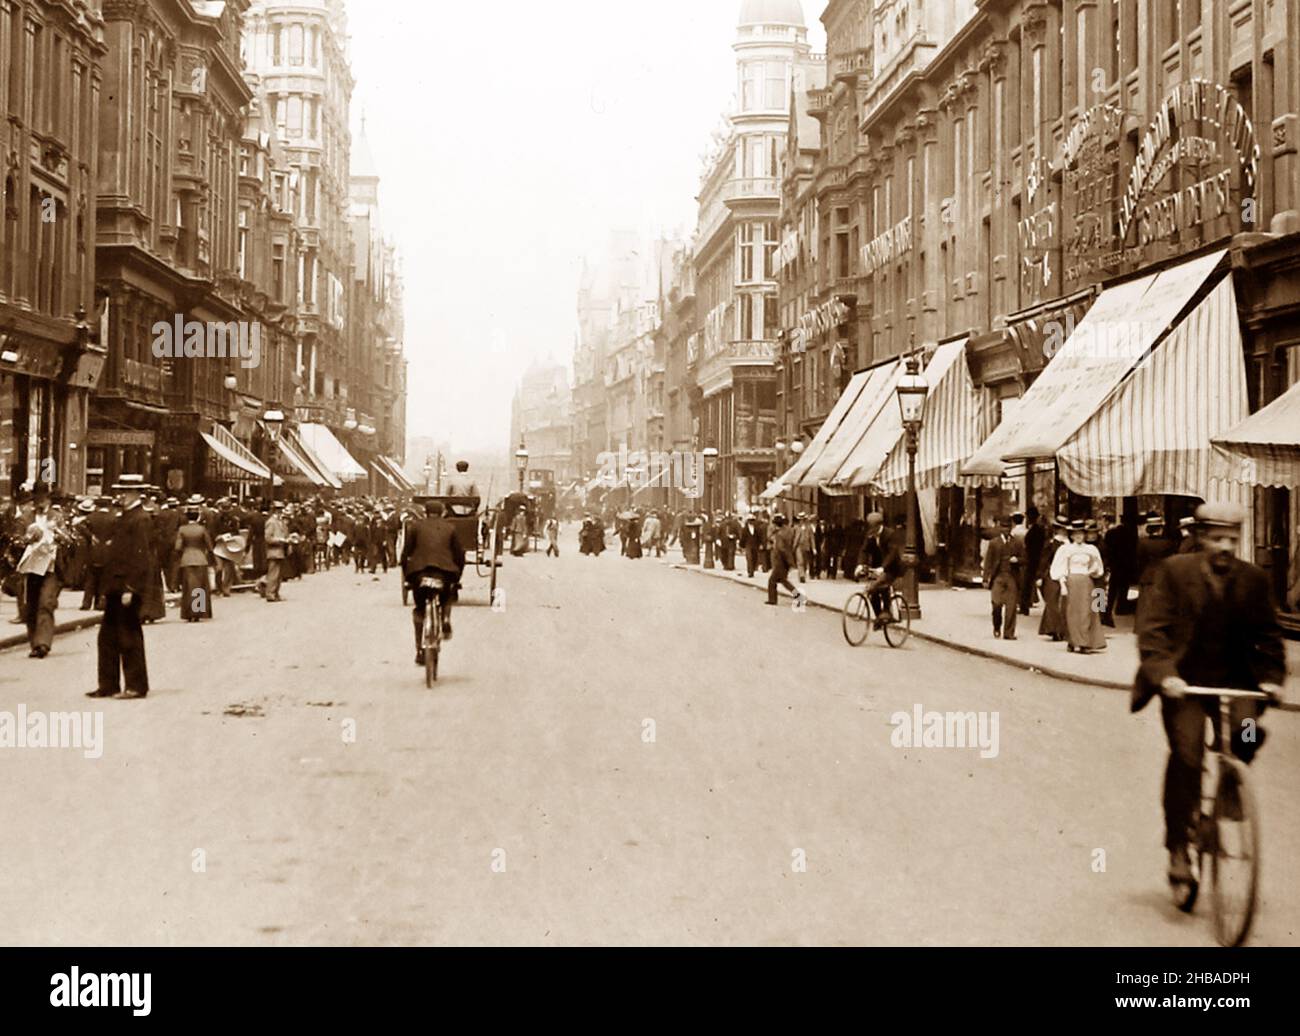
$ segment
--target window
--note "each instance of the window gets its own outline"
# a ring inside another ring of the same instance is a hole
[[[778,311],[778,297],[773,294],[763,296],[763,338],[769,340],[774,338],[780,326]]]
[[[747,62],[742,65],[741,106],[742,111],[751,111],[760,107],[760,79],[762,71],[762,62]]]
[[[787,82],[786,65],[782,63],[768,62],[766,68],[765,108],[775,110],[785,110],[788,105],[789,93]]]
[[[238,247],[237,264],[238,274],[241,279],[248,279],[248,236],[249,214],[247,209],[241,209],[238,216]]]
[[[272,65],[277,67],[282,64],[282,35],[280,27],[274,25],[271,30],[272,42]]]
[[[299,138],[302,133],[302,99],[295,95],[288,99],[287,127],[290,138]]]
[[[742,223],[739,229],[740,259],[740,282],[749,283],[755,279],[755,244],[754,225],[750,223]]]
[[[740,295],[738,301],[739,323],[738,338],[747,341],[754,339],[754,319],[755,297],[750,295]]]
[[[774,279],[776,259],[779,246],[777,224],[773,221],[768,221],[763,225],[764,239],[764,279],[769,280]]]
[[[285,245],[277,242],[273,247],[272,270],[272,296],[275,302],[282,302],[283,298],[285,263]]]
[[[302,26],[295,24],[289,28],[289,56],[291,65],[303,65],[304,32]]]

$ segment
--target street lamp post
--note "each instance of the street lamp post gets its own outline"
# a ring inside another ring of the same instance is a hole
[[[430,458],[426,458],[423,468],[423,472],[425,483],[425,491],[426,495],[431,495],[432,481],[432,466]]]
[[[263,421],[272,450],[272,456],[268,458],[273,464],[273,457],[274,449],[278,443],[285,420],[285,415],[277,405],[273,405],[263,414]],[[268,496],[268,502],[273,503],[275,498],[274,471],[272,466],[268,463],[268,468],[270,472]]]
[[[519,482],[519,493],[525,492],[525,479],[529,456],[524,439],[521,437],[519,446],[515,453],[515,458]]]
[[[709,534],[705,536],[704,551],[704,567],[709,570],[715,567],[714,563],[713,544],[714,540],[713,519],[714,508],[711,495],[712,489],[712,476],[716,469],[718,454],[716,447],[709,445],[702,451],[705,467],[705,524],[702,530],[707,529]]]
[[[903,594],[912,619],[921,618],[918,588],[918,547],[917,540],[918,526],[916,468],[919,432],[921,427],[928,386],[920,371],[918,357],[914,354],[907,360],[907,373],[898,381],[897,394],[905,433],[908,459],[907,538],[904,557],[905,568]]]

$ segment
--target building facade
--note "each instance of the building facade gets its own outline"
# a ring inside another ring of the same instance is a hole
[[[527,447],[528,457],[524,480],[525,491],[562,493],[579,479],[572,446],[573,412],[568,369],[564,366],[548,362],[534,364],[525,373],[513,399],[511,415],[511,454],[522,443]],[[518,472],[515,482],[501,488],[503,494],[518,488]],[[487,486],[480,486],[485,494]]]
[[[807,82],[824,59],[812,53],[799,0],[747,0],[742,4],[735,43],[738,84],[736,107],[718,131],[702,177],[694,245],[696,309],[700,323],[697,350],[688,356],[693,415],[698,422],[695,449],[717,449],[717,464],[707,479],[706,506],[711,510],[748,508],[776,475],[777,408],[775,366],[779,317],[776,277],[781,197],[781,164],[785,154],[792,84]]]
[[[7,118],[0,139],[0,495],[8,497],[39,486],[58,492],[82,492],[86,481],[86,435],[89,419],[89,395],[102,374],[103,354],[95,341],[94,242],[102,68],[107,49],[99,2],[47,2],[43,0],[8,0],[0,5],[0,112]]]

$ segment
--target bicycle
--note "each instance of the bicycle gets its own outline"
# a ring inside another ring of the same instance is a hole
[[[1185,913],[1193,912],[1208,856],[1211,894],[1216,937],[1220,945],[1231,948],[1243,944],[1249,933],[1256,910],[1260,860],[1260,821],[1254,797],[1246,777],[1246,765],[1232,755],[1229,702],[1234,699],[1274,702],[1273,696],[1264,692],[1191,686],[1184,691],[1185,696],[1215,698],[1219,706],[1219,726],[1207,744],[1203,769],[1201,812],[1195,824],[1193,844],[1195,864],[1191,882],[1173,882],[1174,904]]]
[[[842,631],[849,646],[858,647],[864,643],[880,615],[873,607],[866,592],[859,590],[850,595],[842,609]],[[910,610],[901,592],[893,587],[888,592],[888,612],[880,623],[886,642],[893,648],[899,648],[906,642],[910,634]],[[877,569],[870,572],[873,578],[879,576],[882,570]]]
[[[431,688],[436,681],[443,626],[443,610],[442,595],[446,586],[443,576],[425,575],[420,578],[417,594],[422,593],[428,597],[425,606],[421,637],[421,647],[425,669],[426,687]]]

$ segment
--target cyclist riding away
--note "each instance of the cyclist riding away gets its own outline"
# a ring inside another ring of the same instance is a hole
[[[465,564],[465,552],[454,525],[446,520],[444,505],[436,499],[425,506],[426,517],[411,522],[407,529],[401,557],[402,570],[415,601],[413,614],[416,649],[416,665],[423,666],[422,634],[425,612],[432,593],[419,585],[425,575],[442,576],[443,588],[439,593],[443,619],[442,638],[449,641],[452,637],[451,604]]]
[[[1139,667],[1130,708],[1139,712],[1153,696],[1160,694],[1162,717],[1170,751],[1164,782],[1164,806],[1170,882],[1177,887],[1194,879],[1189,848],[1201,796],[1201,781],[1206,715],[1218,721],[1218,699],[1185,697],[1188,686],[1257,690],[1278,699],[1286,670],[1284,646],[1265,571],[1237,557],[1245,511],[1233,504],[1204,504],[1195,511],[1199,550],[1160,561],[1150,588],[1138,602]],[[1256,727],[1261,704],[1247,699],[1231,702],[1232,754],[1248,764],[1264,741],[1264,729]]]
[[[868,597],[876,617],[872,628],[881,629],[890,617],[890,598],[894,581],[903,574],[903,565],[896,533],[885,526],[883,515],[877,512],[867,515],[865,535],[856,572],[860,579],[874,572],[873,577],[868,579],[864,592]]]

